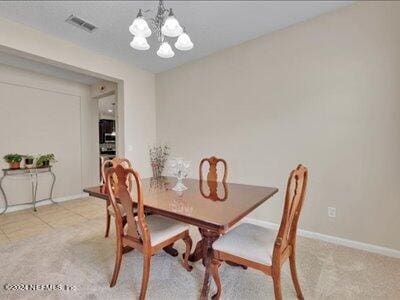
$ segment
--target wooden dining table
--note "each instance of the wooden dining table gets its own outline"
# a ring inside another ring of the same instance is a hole
[[[222,235],[251,212],[275,194],[279,190],[277,188],[233,183],[213,182],[202,181],[194,179],[188,179],[184,180],[184,184],[188,189],[181,193],[175,192],[172,188],[176,183],[176,178],[170,177],[154,178],[142,179],[142,185],[144,200],[144,206],[146,211],[153,214],[157,214],[187,223],[192,225],[198,227],[202,238],[197,244],[193,253],[190,255],[189,260],[193,262],[197,261],[201,259],[205,268],[205,273],[201,295],[201,299],[207,299],[210,285],[210,267],[212,251],[212,244]],[[86,188],[83,190],[91,196],[107,200],[108,195],[102,185],[97,187]]]

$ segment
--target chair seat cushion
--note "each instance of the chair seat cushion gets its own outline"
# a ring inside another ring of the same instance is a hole
[[[170,238],[179,234],[189,229],[189,225],[172,219],[157,215],[152,215],[144,217],[146,222],[150,233],[151,245],[154,246],[163,242]],[[128,224],[126,224],[124,230],[126,235]],[[138,228],[140,232],[140,227],[138,224]]]
[[[271,265],[275,239],[276,239],[277,232],[273,230],[259,226],[247,223],[242,223],[221,237],[213,243],[213,249],[219,251],[239,257],[252,261],[266,265]]]
[[[122,204],[118,203],[117,202],[117,207],[118,207],[121,213],[121,215],[123,218],[126,214],[125,210]],[[112,205],[109,205],[107,208],[111,216],[115,217],[115,213]]]

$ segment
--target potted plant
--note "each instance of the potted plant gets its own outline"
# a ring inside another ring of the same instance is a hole
[[[157,178],[161,176],[162,173],[169,155],[169,151],[170,149],[168,145],[161,145],[159,146],[154,146],[149,150],[152,169],[153,171],[153,177]]]
[[[32,168],[34,165],[34,156],[30,155],[26,155],[24,156],[25,160],[25,167],[28,168]]]
[[[22,160],[22,155],[16,154],[8,154],[4,156],[4,160],[9,164],[10,169],[19,169],[20,167],[20,163]]]
[[[50,162],[56,162],[57,160],[55,158],[54,154],[44,154],[46,155],[41,155],[37,158],[36,165],[38,167],[43,167],[50,166]]]

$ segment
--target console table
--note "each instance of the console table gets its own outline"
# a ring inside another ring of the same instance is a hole
[[[53,199],[53,189],[56,181],[56,177],[52,170],[52,166],[46,166],[42,167],[29,168],[11,169],[3,169],[3,175],[0,180],[0,190],[3,196],[4,202],[5,202],[5,206],[3,210],[0,215],[6,212],[9,207],[29,204],[33,204],[34,211],[36,211],[36,203],[44,201],[49,200],[54,203],[57,203]],[[5,177],[10,176],[17,176],[20,175],[29,175],[31,180],[32,196],[32,201],[30,202],[23,203],[11,205],[8,204],[8,200],[6,194],[2,185]],[[37,200],[38,176],[39,173],[50,173],[52,176],[52,181],[49,198]]]

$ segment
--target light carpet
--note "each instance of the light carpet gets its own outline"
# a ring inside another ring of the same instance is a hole
[[[136,299],[139,295],[142,271],[142,257],[139,252],[133,251],[124,255],[117,285],[113,288],[108,287],[114,264],[114,233],[107,239],[103,237],[104,218],[98,218],[86,222],[0,247],[0,299]],[[400,299],[400,260],[305,238],[299,238],[297,246],[298,250],[298,269],[301,286],[306,299]],[[181,266],[182,256],[172,257],[162,252],[152,257],[150,278],[146,299],[199,299],[205,269],[200,262],[196,263],[192,272],[188,272]],[[271,278],[251,269],[246,270],[224,264],[220,268],[223,287],[223,299],[274,299],[272,282]],[[8,291],[4,288],[6,284],[59,284],[76,287],[73,291],[60,290],[54,291]],[[288,265],[284,264],[282,276],[283,299],[295,299],[295,292],[292,284]],[[191,233],[195,242],[200,237],[194,227]],[[183,254],[183,243],[179,242],[175,246]],[[213,282],[210,295],[215,291]]]

